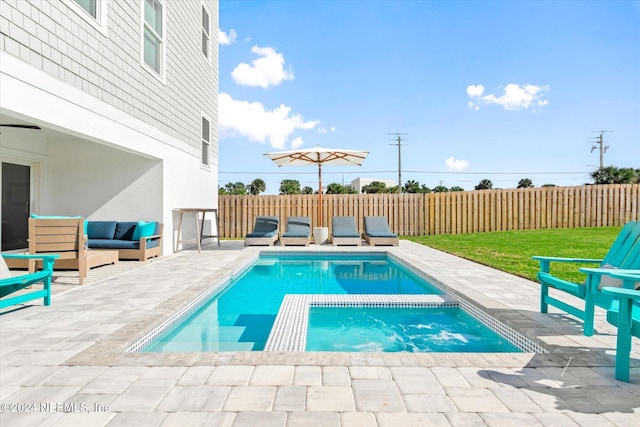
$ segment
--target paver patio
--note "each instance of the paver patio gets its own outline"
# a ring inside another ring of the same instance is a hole
[[[631,383],[617,382],[613,376],[615,329],[607,323],[602,310],[597,310],[596,335],[584,338],[579,321],[557,312],[545,315],[538,313],[539,285],[405,240],[396,248],[341,248],[336,250],[373,250],[392,252],[546,348],[550,353],[503,353],[499,354],[258,352],[186,353],[125,353],[128,347],[192,299],[255,257],[263,248],[244,248],[242,241],[225,241],[199,252],[187,250],[147,263],[120,263],[118,269],[93,269],[84,286],[73,285],[73,279],[59,276],[51,306],[31,305],[0,314],[0,425],[23,426],[103,425],[218,426],[424,426],[595,425],[628,426],[640,424],[640,341],[634,338]],[[325,245],[301,250],[335,250]]]

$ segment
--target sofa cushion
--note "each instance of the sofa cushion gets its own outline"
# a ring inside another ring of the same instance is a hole
[[[137,227],[137,222],[117,222],[113,239],[120,240],[125,240],[129,241],[134,240],[134,236],[136,225]]]
[[[156,227],[156,222],[149,222],[139,221],[136,226],[133,235],[133,240],[138,240],[142,237],[148,237],[154,235]]]
[[[88,245],[89,249],[109,249],[113,250],[128,249],[138,250],[140,246],[138,241],[125,240],[105,239],[88,239]],[[158,240],[151,240],[147,242],[146,248],[151,248],[158,246]]]
[[[89,239],[113,239],[114,237],[116,226],[116,221],[88,221],[87,230],[87,235]]]

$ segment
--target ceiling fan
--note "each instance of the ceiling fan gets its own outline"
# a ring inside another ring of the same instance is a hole
[[[25,129],[40,130],[42,129],[40,127],[35,125],[21,124],[0,124],[0,127],[8,127]]]

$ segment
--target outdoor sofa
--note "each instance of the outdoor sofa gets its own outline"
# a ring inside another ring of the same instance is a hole
[[[104,250],[118,250],[118,259],[125,259],[143,261],[153,257],[160,257],[162,252],[163,224],[158,222],[130,221],[89,221],[86,228],[88,249],[97,251]]]

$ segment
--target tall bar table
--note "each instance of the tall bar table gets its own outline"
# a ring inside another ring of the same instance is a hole
[[[210,238],[217,238],[218,242],[218,246],[220,246],[219,225],[218,209],[208,208],[178,208],[178,224],[175,251],[177,252],[181,243],[197,243],[198,252],[201,253],[201,243],[203,239]],[[192,213],[194,214],[196,229],[196,239],[181,239],[182,231],[183,215],[186,213]],[[215,214],[216,235],[204,235],[204,228],[205,214],[211,212]],[[201,214],[201,223],[199,219],[199,214]]]

